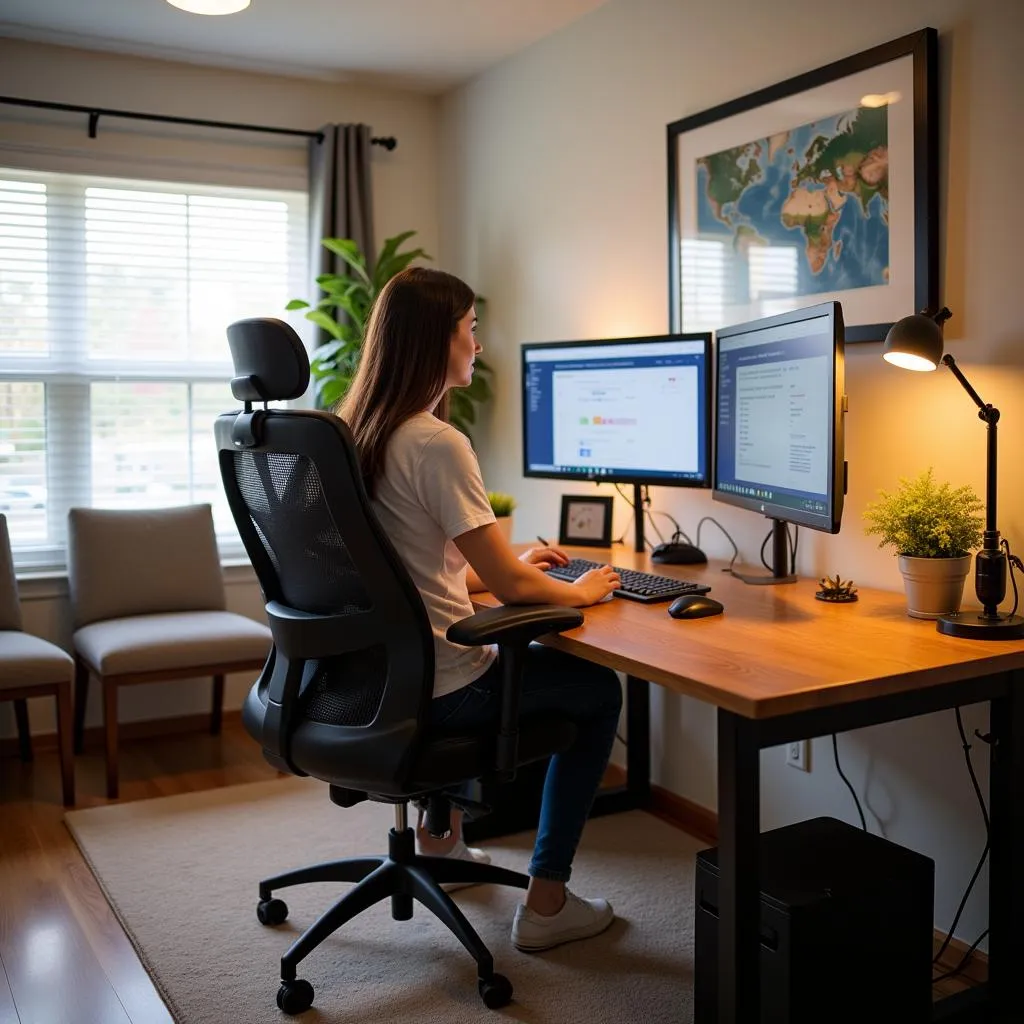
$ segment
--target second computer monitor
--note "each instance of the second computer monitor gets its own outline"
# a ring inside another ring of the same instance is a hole
[[[696,487],[710,486],[710,334],[679,334],[650,337],[526,344],[522,345],[524,476]]]
[[[715,499],[757,511],[769,517],[831,533],[839,532],[845,491],[844,436],[843,432],[845,407],[843,319],[840,303],[833,301],[717,331],[717,397],[716,450],[713,495]]]

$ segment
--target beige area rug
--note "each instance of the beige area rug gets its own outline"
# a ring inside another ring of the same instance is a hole
[[[445,927],[417,903],[412,921],[393,921],[388,900],[362,913],[305,958],[298,971],[316,990],[312,1009],[291,1019],[276,1008],[280,958],[294,939],[346,888],[319,883],[279,891],[290,907],[289,919],[278,928],[261,927],[256,918],[258,879],[316,862],[384,852],[393,808],[368,802],[346,811],[330,803],[326,785],[309,780],[283,779],[67,813],[67,824],[178,1024],[283,1024],[289,1022],[452,1024],[515,1021],[531,1024],[626,1024],[630,1022],[686,1024],[692,1020],[693,861],[702,844],[654,817],[639,810],[589,821],[574,865],[573,889],[583,895],[601,895],[611,900],[619,919],[603,935],[531,957],[512,948],[508,931],[521,890],[487,886],[464,889],[454,896],[493,954],[497,970],[511,979],[515,992],[512,1004],[500,1011],[487,1011],[477,993],[475,962]],[[532,833],[486,843],[496,863],[525,871],[532,843]]]

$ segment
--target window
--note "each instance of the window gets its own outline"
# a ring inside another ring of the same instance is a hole
[[[0,513],[6,514],[18,567],[63,566],[68,508],[79,506],[125,508],[211,502],[222,555],[242,553],[220,482],[212,431],[217,414],[237,406],[228,385],[232,372],[225,327],[243,316],[280,315],[289,298],[305,294],[306,193],[194,186],[0,169]]]

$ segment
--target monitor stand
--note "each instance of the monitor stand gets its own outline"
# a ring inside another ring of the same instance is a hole
[[[633,500],[634,522],[634,550],[642,554],[645,550],[644,523],[644,511],[642,489],[642,485],[634,483]]]
[[[770,585],[796,582],[799,577],[789,572],[790,561],[787,525],[783,520],[772,519],[772,557],[771,561],[772,569],[772,576],[746,574],[733,570],[732,575],[746,583],[754,585]]]

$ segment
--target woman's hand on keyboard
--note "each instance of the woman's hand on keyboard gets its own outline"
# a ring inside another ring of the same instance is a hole
[[[569,560],[568,555],[561,549],[549,546],[542,547],[531,547],[519,556],[520,561],[537,566],[540,570],[545,570],[553,566],[567,564]]]
[[[603,565],[589,571],[580,576],[572,585],[582,591],[581,597],[585,599],[582,603],[586,605],[597,603],[605,598],[621,585],[618,574],[611,566]]]

